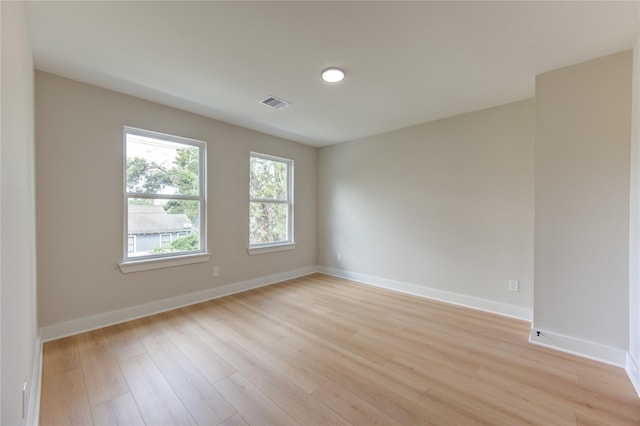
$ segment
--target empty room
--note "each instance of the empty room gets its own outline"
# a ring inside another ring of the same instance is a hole
[[[541,425],[640,425],[640,1],[507,2],[469,1],[1,1],[0,292],[0,424],[5,425]]]

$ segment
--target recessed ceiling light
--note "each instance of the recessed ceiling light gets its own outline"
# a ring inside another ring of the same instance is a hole
[[[323,80],[330,83],[334,83],[342,81],[344,78],[345,74],[343,70],[335,67],[331,67],[324,70],[321,75]]]

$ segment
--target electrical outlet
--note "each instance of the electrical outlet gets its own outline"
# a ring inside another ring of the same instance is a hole
[[[519,290],[519,281],[515,280],[509,280],[508,287],[509,291],[516,292],[520,291]]]
[[[220,270],[219,266],[214,266],[213,269],[213,275],[214,277],[218,277],[220,274]]]
[[[337,253],[337,261],[340,262],[342,261],[342,253]]]

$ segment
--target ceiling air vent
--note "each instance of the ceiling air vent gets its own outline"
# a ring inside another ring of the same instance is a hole
[[[265,99],[261,101],[261,103],[272,108],[277,109],[282,109],[290,105],[290,103],[284,100],[277,98],[273,96],[270,96]]]

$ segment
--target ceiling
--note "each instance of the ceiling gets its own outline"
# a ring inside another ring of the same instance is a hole
[[[371,2],[365,1],[235,2],[55,2],[28,2],[28,9],[35,65],[38,69],[313,146],[338,143],[534,96],[535,75],[633,47],[640,27],[639,2],[588,1],[584,2]],[[341,83],[323,83],[319,73],[331,65],[345,69],[347,78]],[[272,95],[291,102],[291,106],[277,111],[261,104],[261,100]]]

